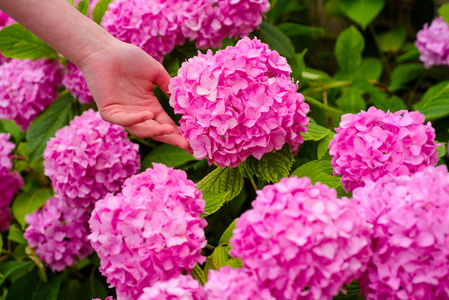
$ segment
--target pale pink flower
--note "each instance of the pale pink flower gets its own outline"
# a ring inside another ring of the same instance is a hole
[[[15,147],[15,144],[9,141],[10,135],[5,133],[0,133],[0,207],[10,206],[9,205],[14,196],[23,185],[22,177],[15,171],[11,172],[13,167],[11,159],[9,156],[11,152]],[[4,209],[4,214],[6,214],[5,211]]]
[[[159,281],[150,287],[143,288],[143,294],[137,300],[180,300],[178,299],[187,300],[206,300],[204,293],[203,287],[199,283],[199,282],[190,276],[180,275],[180,276],[172,278],[167,281]]]
[[[200,215],[204,210],[205,203],[200,192],[192,181],[188,180],[185,172],[167,167],[161,164],[154,164],[154,169],[149,168],[143,173],[136,175],[125,181],[123,191],[117,195],[109,194],[103,199],[97,202],[90,221],[91,234],[89,238],[101,261],[100,271],[106,278],[111,287],[116,287],[118,299],[136,299],[142,294],[143,288],[148,287],[159,281],[164,281],[180,275],[183,270],[191,271],[197,263],[202,263],[206,260],[201,254],[201,250],[206,244],[204,229],[207,223]]]
[[[419,172],[408,175],[392,175],[383,177],[374,182],[370,181],[366,182],[366,186],[355,189],[353,193],[353,199],[358,205],[361,216],[374,226],[372,236],[374,253],[367,270],[359,281],[367,299],[449,299],[449,176],[446,166],[438,167],[428,167]]]
[[[22,130],[26,130],[32,121],[50,104],[57,98],[57,87],[61,84],[62,74],[61,66],[57,60],[53,60],[41,59],[33,61],[28,59],[24,60],[13,59],[0,66],[0,119],[13,120],[20,126]]]
[[[256,277],[246,270],[244,269],[234,269],[228,266],[219,268],[219,270],[209,270],[208,279],[204,287],[205,294],[207,300],[249,300],[247,299],[256,300],[274,300],[268,289],[260,287]]]
[[[198,159],[208,158],[209,164],[216,163],[221,167],[229,166],[234,167],[251,155],[259,159],[267,152],[281,149],[287,142],[296,150],[303,141],[301,132],[305,132],[310,119],[306,115],[310,108],[304,101],[304,96],[296,91],[298,87],[290,77],[291,69],[286,60],[275,51],[271,51],[268,46],[257,39],[244,38],[238,42],[236,46],[217,51],[214,56],[211,51],[192,58],[183,63],[177,74],[169,84],[170,104],[177,114],[182,114],[180,122],[180,132],[190,143],[189,151]]]
[[[230,255],[241,258],[245,267],[252,272],[262,288],[268,288],[275,299],[332,299],[344,285],[357,278],[364,270],[371,254],[370,228],[360,216],[354,203],[346,198],[337,198],[337,191],[319,183],[312,185],[309,178],[285,177],[278,183],[266,186],[257,192],[257,196],[252,204],[253,208],[247,211],[238,219],[230,242],[231,248]]]
[[[81,71],[77,66],[70,62],[68,62],[65,67],[64,77],[63,75],[62,83],[68,91],[70,91],[73,96],[77,98],[80,103],[92,103],[94,99],[93,98],[87,85],[85,78]]]
[[[351,191],[360,186],[364,186],[367,180],[374,181],[388,174],[403,175],[411,174],[431,165],[437,165],[437,145],[435,141],[435,132],[430,123],[424,124],[426,117],[417,111],[413,112],[403,111],[393,112],[384,112],[371,106],[367,112],[363,111],[357,114],[349,114],[343,115],[339,126],[336,130],[336,134],[329,144],[329,153],[332,157],[331,163],[335,176],[342,175],[341,182],[344,186],[346,191]]]
[[[222,40],[227,37],[232,38],[242,38],[249,35],[254,29],[258,29],[262,22],[263,16],[270,8],[270,4],[268,0],[199,0],[193,5],[187,6],[183,12],[185,19],[182,25],[183,34],[192,41],[196,41],[197,48],[202,49],[212,48],[221,46]]]
[[[417,38],[415,45],[420,52],[420,59],[424,64],[425,67],[428,68],[434,65],[449,65],[449,24],[441,17],[439,17],[434,19],[430,25],[426,24],[425,23],[424,28],[417,33]]]
[[[123,182],[129,177],[137,173],[140,167],[139,146],[127,139],[127,134],[123,127],[104,121],[98,113],[90,109],[70,122],[70,125],[63,127],[56,132],[54,137],[49,140],[43,155],[44,159],[45,174],[51,179],[55,192],[64,197],[70,207],[82,207],[91,209],[96,201],[104,197],[107,193],[120,191]]]
[[[60,196],[56,195],[47,200],[43,208],[27,215],[24,219],[29,225],[23,234],[29,245],[46,265],[50,267],[53,271],[61,271],[67,267],[75,265],[78,259],[83,259],[93,251],[87,238],[89,233],[88,222],[90,215],[84,209],[76,209],[65,206],[65,202]]]

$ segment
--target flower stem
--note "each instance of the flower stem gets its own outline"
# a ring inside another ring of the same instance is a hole
[[[215,250],[215,247],[209,244],[206,244],[206,248],[213,251]]]

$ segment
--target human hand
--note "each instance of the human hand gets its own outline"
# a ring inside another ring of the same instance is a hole
[[[117,40],[102,49],[90,54],[79,66],[85,77],[89,88],[98,107],[100,114],[104,120],[120,125],[139,138],[150,138],[182,148],[187,150],[189,143],[180,133],[175,123],[164,110],[153,92],[153,84],[157,85],[162,91],[167,92],[170,77],[163,66],[142,50],[136,46],[124,43]]]

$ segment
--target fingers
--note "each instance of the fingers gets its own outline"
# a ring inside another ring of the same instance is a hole
[[[150,111],[146,110],[145,111],[129,113],[121,112],[113,114],[102,113],[100,109],[100,113],[103,119],[106,121],[122,126],[126,128],[131,127],[136,124],[144,123],[146,121],[150,120],[154,118],[154,114]]]
[[[154,84],[158,86],[163,92],[169,96],[168,93],[168,87],[171,78],[166,70],[162,67],[163,68],[160,68],[155,77],[152,81],[153,83]]]
[[[145,138],[149,137],[153,138],[158,136],[170,134],[175,132],[173,125],[167,124],[161,124],[154,120],[148,120],[125,128],[136,136],[140,138]]]
[[[174,133],[172,134],[159,136],[153,137],[154,140],[173,145],[180,148],[187,150],[189,146],[189,142],[181,135],[178,133]]]

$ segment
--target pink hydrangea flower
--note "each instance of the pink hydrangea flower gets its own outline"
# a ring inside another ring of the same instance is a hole
[[[209,270],[208,276],[208,280],[205,285],[204,288],[207,300],[249,300],[247,299],[256,300],[274,300],[268,289],[260,287],[256,278],[244,269],[234,269],[226,265],[218,270]]]
[[[9,141],[10,135],[5,133],[0,133],[0,207],[8,206],[13,198],[14,196],[23,185],[22,177],[16,172],[18,171],[11,172],[12,166],[12,162],[9,156],[11,152],[15,147],[14,143]]]
[[[10,222],[12,218],[11,212],[9,206],[1,206],[0,209],[0,232],[2,232],[8,230],[10,226]]]
[[[62,81],[62,85],[64,85],[67,90],[69,90],[74,97],[77,98],[80,103],[93,103],[93,98],[88,87],[84,76],[81,71],[77,66],[70,62],[68,62],[65,68],[64,75]]]
[[[291,69],[286,60],[275,51],[271,51],[268,46],[257,39],[244,38],[238,42],[236,46],[217,51],[214,56],[210,50],[205,54],[200,54],[183,63],[176,76],[171,81],[169,86],[170,104],[177,114],[182,114],[180,122],[180,130],[190,143],[190,151],[196,159],[207,158],[211,165],[214,161],[221,167],[229,166],[234,167],[251,155],[259,159],[267,152],[281,149],[287,142],[296,150],[303,141],[300,132],[305,132],[310,119],[306,115],[310,108],[304,101],[304,96],[296,91],[298,87],[290,78]]]
[[[199,283],[199,282],[190,276],[181,275],[166,281],[159,281],[150,287],[143,288],[143,294],[137,300],[176,300],[180,299],[185,300],[206,300],[204,293],[203,287]]]
[[[257,192],[257,196],[252,204],[253,208],[245,212],[237,222],[230,242],[231,248],[230,255],[241,258],[245,267],[249,269],[259,281],[262,288],[268,288],[275,299],[332,299],[344,285],[357,278],[365,268],[371,254],[370,235],[369,225],[359,217],[355,204],[346,198],[337,198],[336,190],[319,183],[312,185],[309,178],[285,177],[278,183],[266,186]]]
[[[366,272],[358,282],[366,294],[366,299],[449,299],[449,175],[445,166],[427,168],[414,174],[397,176],[393,175],[383,177],[374,182],[368,181],[365,187],[354,189],[353,196],[354,201],[358,203],[361,214],[370,223],[374,226],[372,235],[373,241],[374,253]]]
[[[144,0],[114,0],[109,6],[102,20],[101,25],[112,35],[122,41],[138,46],[159,61],[163,61],[163,55],[172,51],[175,45],[183,44],[185,39],[181,32],[181,25],[183,18],[180,13],[183,10],[180,7],[184,1]]]
[[[111,296],[107,296],[109,297],[105,298],[105,300],[113,300],[115,299]],[[95,299],[91,299],[94,300],[103,300],[99,298],[93,298]]]
[[[434,19],[430,25],[426,24],[425,23],[424,28],[417,33],[417,38],[415,45],[418,49],[420,53],[420,59],[424,64],[425,67],[428,68],[434,65],[449,65],[449,24],[446,23],[442,17],[439,17]]]
[[[6,119],[13,120],[24,130],[26,130],[35,117],[39,114],[50,104],[57,98],[57,87],[61,84],[62,74],[61,68],[57,60],[50,60],[42,59],[34,61],[29,59],[23,60],[13,59],[0,66],[0,119]]]
[[[205,203],[200,192],[192,181],[188,180],[185,172],[167,167],[161,164],[153,164],[154,168],[132,177],[125,181],[123,191],[117,195],[109,194],[103,199],[97,202],[90,221],[91,234],[89,238],[101,261],[100,270],[112,287],[116,287],[118,299],[135,299],[142,294],[143,288],[148,287],[159,281],[165,281],[180,275],[183,270],[191,271],[197,263],[203,263],[206,259],[199,253],[206,244],[204,229],[207,223],[200,215],[204,210]]]
[[[92,248],[87,237],[89,233],[88,222],[90,216],[84,209],[76,209],[65,206],[65,202],[60,196],[56,195],[47,200],[47,201],[41,210],[38,210],[26,216],[25,220],[29,225],[25,231],[24,236],[31,248],[35,248],[35,253],[39,256],[42,261],[54,271],[61,271],[67,267],[75,265],[78,259],[82,259],[92,252]]]
[[[10,17],[5,13],[2,11],[0,11],[0,30],[4,29],[3,28],[13,24],[16,23],[15,20]],[[0,54],[0,65],[4,64],[4,63],[9,61],[11,59],[4,57],[4,56]]]
[[[140,165],[139,146],[127,139],[127,134],[122,127],[102,120],[99,114],[91,109],[71,121],[69,125],[58,130],[53,138],[49,140],[43,155],[44,159],[45,174],[51,179],[55,192],[63,196],[70,207],[77,207],[92,208],[94,203],[110,192],[118,192],[125,179],[138,172]]]
[[[189,5],[184,11],[185,20],[182,24],[182,30],[184,35],[192,41],[196,41],[196,46],[200,49],[212,48],[221,46],[222,40],[227,37],[236,38],[242,38],[249,35],[255,29],[257,29],[262,22],[263,16],[270,8],[270,4],[268,0],[202,0],[196,1],[195,5]]]
[[[329,144],[329,153],[332,157],[331,163],[335,176],[342,175],[341,182],[344,186],[346,191],[351,191],[360,186],[364,186],[367,180],[374,181],[388,174],[405,175],[416,172],[430,165],[437,165],[437,145],[435,141],[435,132],[430,123],[424,124],[425,116],[418,112],[399,111],[394,113],[381,111],[371,106],[367,112],[363,111],[358,114],[349,114],[343,115],[339,126],[336,130],[336,134]]]

